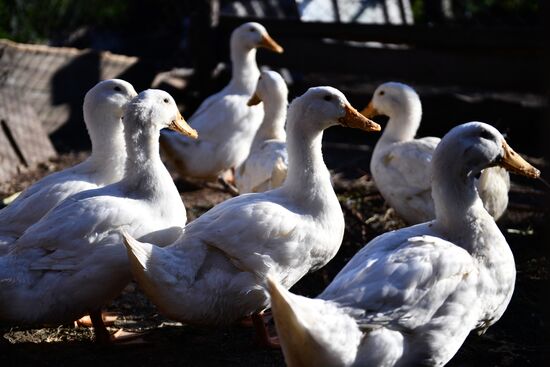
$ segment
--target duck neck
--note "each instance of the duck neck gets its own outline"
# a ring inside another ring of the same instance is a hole
[[[420,125],[422,114],[422,108],[419,100],[407,100],[399,108],[394,110],[390,115],[390,117],[386,127],[380,140],[384,142],[392,143],[396,142],[407,141],[414,139]]]
[[[336,196],[332,188],[329,172],[323,160],[322,152],[321,148],[323,133],[322,131],[318,131],[303,129],[308,124],[302,124],[302,129],[298,128],[300,126],[287,126],[290,132],[287,136],[288,168],[287,177],[283,185],[282,189],[291,196],[299,197],[301,201],[311,202],[320,199],[321,202],[332,202],[331,198],[337,201]]]
[[[251,49],[232,40],[231,45],[232,78],[229,84],[229,88],[239,93],[251,95],[254,91],[255,85],[260,74],[256,61],[256,48]]]
[[[126,152],[122,120],[112,116],[112,112],[103,114],[96,110],[93,114],[84,112],[84,117],[87,122],[87,126],[94,126],[88,129],[92,146],[91,154],[87,161],[101,172],[110,177],[114,175],[113,180],[122,177],[126,159]],[[102,121],[94,121],[98,119],[102,119]]]
[[[479,237],[487,237],[502,236],[492,217],[486,211],[476,189],[473,175],[462,166],[458,164],[454,154],[447,157],[434,157],[433,164],[432,195],[434,201],[436,216],[435,226],[447,235],[449,239],[462,247],[474,256],[482,258],[491,258],[487,254],[493,245],[492,241],[480,241]]]
[[[263,121],[255,136],[252,149],[256,148],[265,141],[271,139],[282,140],[286,140],[286,133],[284,127],[286,116],[287,103],[285,97],[277,100],[267,102],[264,102],[264,110],[265,112]]]
[[[170,178],[169,174],[162,162],[159,153],[159,137],[160,133],[158,129],[151,125],[147,125],[139,129],[134,129],[125,133],[128,157],[126,161],[124,185],[126,186],[128,192],[141,192],[152,198],[157,198],[165,192],[164,187],[161,182]]]

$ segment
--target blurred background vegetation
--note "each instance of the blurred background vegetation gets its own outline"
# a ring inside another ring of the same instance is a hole
[[[162,0],[151,1],[147,0],[0,0],[0,38],[7,38],[18,42],[35,43],[44,43],[52,45],[62,45],[79,46],[117,50],[117,45],[108,40],[110,36],[124,37],[130,35],[134,37],[145,36],[152,33],[181,31],[184,15],[188,13],[190,5],[194,1]],[[94,33],[93,39],[90,39],[89,33]]]
[[[119,38],[130,34],[146,37],[150,33],[182,34],[185,30],[186,18],[193,9],[195,1],[161,0],[152,1],[148,0],[0,0],[0,38],[8,38],[15,41],[31,43],[46,43],[52,45],[65,45],[117,50],[118,46],[111,36],[115,33]],[[481,25],[532,25],[538,22],[539,0],[411,0],[416,24],[438,23],[442,22],[451,23]],[[92,40],[88,34],[92,31],[94,35]]]

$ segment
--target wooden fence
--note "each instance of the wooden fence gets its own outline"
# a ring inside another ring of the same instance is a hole
[[[524,90],[540,90],[544,88],[543,63],[546,44],[543,38],[543,28],[538,26],[518,27],[479,27],[444,25],[429,26],[419,25],[372,25],[349,23],[302,22],[295,19],[278,19],[226,16],[215,18],[210,13],[209,18],[210,29],[203,29],[203,33],[210,31],[209,37],[213,42],[209,52],[200,51],[194,64],[199,68],[213,67],[219,61],[227,61],[229,35],[234,28],[247,21],[258,21],[266,27],[271,35],[281,43],[285,49],[284,56],[263,52],[258,55],[260,63],[276,67],[284,67],[301,72],[310,72],[367,75],[379,79],[397,78],[410,82],[443,85],[447,84],[501,89]]]

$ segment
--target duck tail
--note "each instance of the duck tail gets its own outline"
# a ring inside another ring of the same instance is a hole
[[[267,286],[270,297],[273,317],[287,366],[352,365],[363,335],[354,319],[335,303],[321,299],[311,299],[291,293],[273,277],[270,274],[267,278]]]
[[[147,269],[147,263],[151,256],[153,246],[151,244],[145,243],[140,242],[131,236],[126,230],[122,229],[121,231],[121,235],[123,239],[123,242],[127,250],[131,265],[132,269],[144,271],[143,270]]]

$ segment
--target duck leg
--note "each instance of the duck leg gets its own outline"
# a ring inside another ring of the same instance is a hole
[[[255,331],[255,335],[256,343],[261,347],[273,349],[280,349],[280,345],[279,338],[276,336],[272,337],[269,333],[268,328],[264,319],[264,312],[259,312],[261,313],[256,313],[251,316],[252,321]]]
[[[239,191],[238,190],[234,185],[235,180],[234,179],[234,168],[232,168],[227,170],[222,174],[218,177],[218,181],[224,188],[229,193],[234,196],[238,196],[239,195]]]
[[[102,315],[101,311],[97,310],[97,311],[90,312],[90,318],[94,329],[95,337],[96,342],[100,344],[106,345],[115,343],[116,344],[132,344],[136,343],[140,344],[145,342],[142,338],[143,333],[138,333],[125,331],[122,329],[117,330],[114,334],[110,334],[105,325]]]
[[[91,312],[90,313],[90,319],[94,329],[95,339],[97,343],[102,344],[111,344],[111,336],[104,323],[102,315],[100,310],[96,310]]]
[[[113,326],[119,315],[119,314],[114,312],[102,312],[101,317],[105,326]],[[90,315],[85,315],[74,322],[76,328],[78,326],[87,327],[93,327],[93,324]]]

